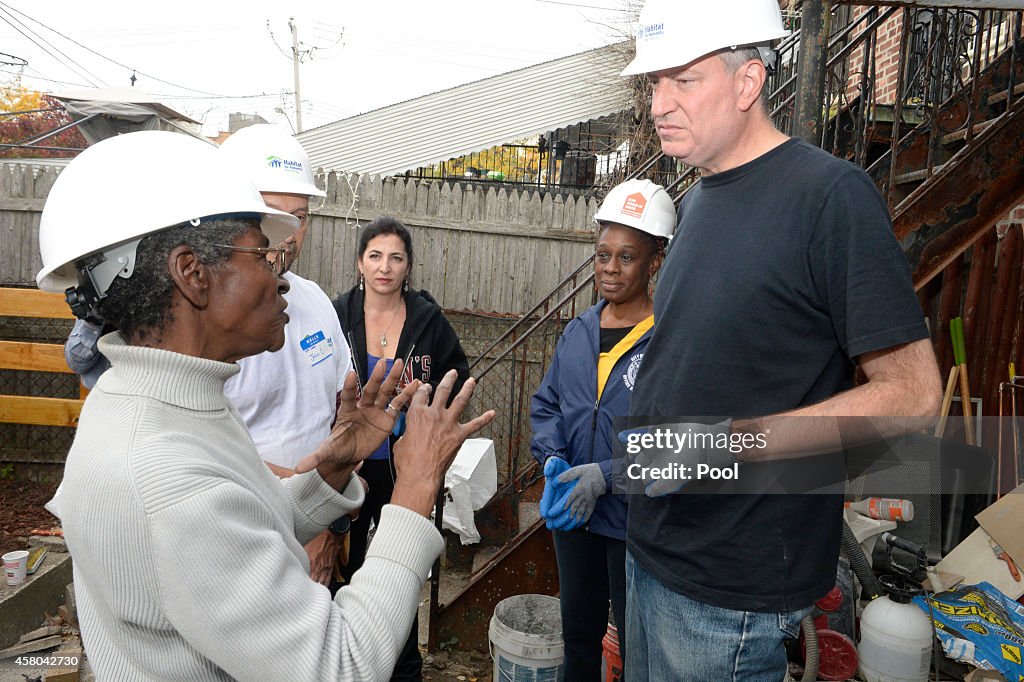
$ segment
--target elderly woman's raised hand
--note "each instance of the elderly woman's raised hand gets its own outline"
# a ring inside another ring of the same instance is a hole
[[[395,462],[397,478],[391,502],[428,516],[434,505],[435,498],[445,473],[464,441],[493,420],[495,412],[491,409],[464,424],[458,422],[474,391],[475,379],[469,378],[448,408],[447,404],[458,375],[453,369],[445,375],[437,387],[433,400],[429,402],[430,386],[424,385],[416,391],[408,411],[405,433],[395,446]]]
[[[326,481],[337,487],[345,485],[353,468],[376,450],[392,431],[397,415],[409,403],[422,384],[417,380],[412,381],[398,395],[394,394],[404,368],[401,360],[396,360],[388,374],[384,376],[385,362],[378,362],[359,396],[355,372],[350,372],[345,381],[335,422],[329,437],[319,445],[315,451],[298,462],[295,467],[295,473],[303,473],[317,468]]]

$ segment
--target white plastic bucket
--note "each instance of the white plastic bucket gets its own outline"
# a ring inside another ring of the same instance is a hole
[[[498,603],[490,621],[489,632],[490,650],[493,661],[493,682],[561,682],[564,678],[564,647],[562,636],[559,599],[545,595],[527,594],[507,598]]]

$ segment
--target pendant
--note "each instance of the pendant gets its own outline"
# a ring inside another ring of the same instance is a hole
[[[382,348],[387,346],[387,341],[385,332],[384,334],[383,332],[380,338],[380,344]]]

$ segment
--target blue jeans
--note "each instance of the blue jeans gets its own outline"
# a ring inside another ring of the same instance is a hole
[[[627,606],[627,655],[626,666],[631,682],[661,681],[686,682],[780,682],[786,678],[787,663],[784,641],[798,636],[801,619],[810,612],[812,607],[789,613],[738,611],[711,606],[688,598],[668,589],[636,563],[627,550],[626,559]]]

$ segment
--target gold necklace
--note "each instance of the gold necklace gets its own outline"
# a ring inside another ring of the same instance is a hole
[[[398,310],[401,306],[395,308],[395,310],[390,321],[389,322],[382,332],[379,340],[382,348],[386,348],[388,343],[386,335],[387,331],[390,327],[397,315]]]

